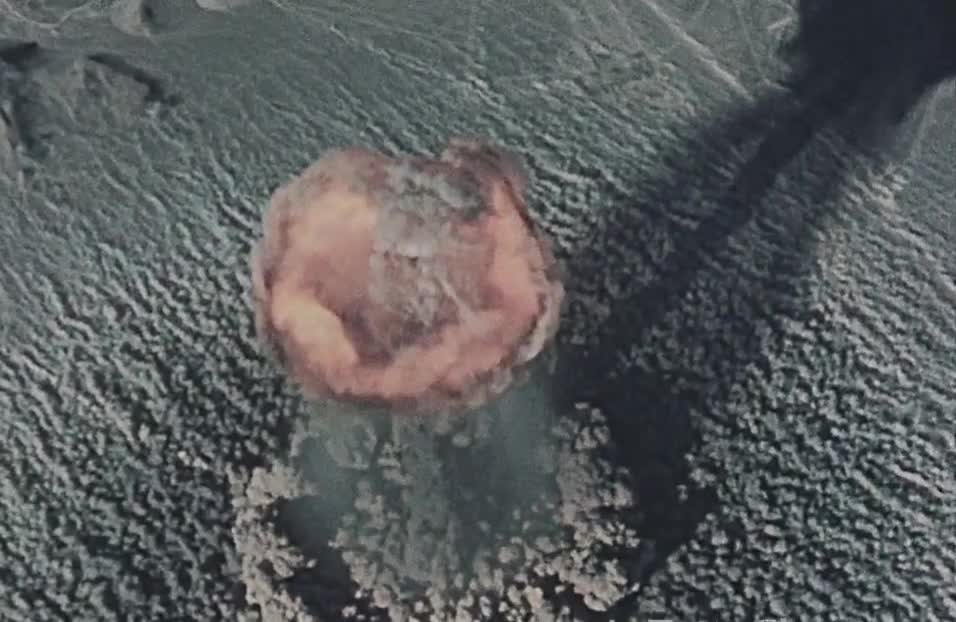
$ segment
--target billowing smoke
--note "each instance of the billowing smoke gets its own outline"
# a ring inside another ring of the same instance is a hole
[[[453,140],[438,160],[415,157],[391,158],[359,147],[331,151],[273,194],[264,222],[264,235],[252,256],[253,294],[258,335],[308,395],[390,407],[396,411],[420,413],[477,406],[505,390],[556,333],[564,292],[549,244],[530,217],[523,198],[527,180],[516,158],[484,142]]]

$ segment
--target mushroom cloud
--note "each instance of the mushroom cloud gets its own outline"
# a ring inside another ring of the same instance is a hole
[[[423,413],[478,406],[504,391],[555,336],[565,291],[549,241],[530,216],[524,198],[528,178],[514,155],[484,141],[453,139],[439,158],[389,156],[359,147],[332,150],[274,192],[264,218],[262,236],[252,254],[251,265],[256,328],[261,340],[307,396],[389,407],[400,412]]]

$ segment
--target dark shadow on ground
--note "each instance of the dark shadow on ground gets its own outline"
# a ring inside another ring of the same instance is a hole
[[[289,591],[302,599],[311,612],[323,620],[334,620],[340,618],[344,609],[351,606],[365,619],[377,620],[384,618],[384,612],[353,597],[360,587],[350,579],[350,573],[339,552],[331,547],[329,543],[335,537],[335,526],[341,519],[345,508],[327,508],[329,499],[305,496],[292,499],[283,500],[276,505],[274,518],[278,531],[297,545],[302,552],[313,562],[309,567],[297,568],[295,573],[282,582]]]
[[[886,136],[884,131],[899,124],[919,101],[942,81],[956,76],[956,4],[950,0],[923,0],[919,2],[901,2],[890,0],[800,0],[798,7],[801,28],[797,36],[784,47],[783,54],[794,66],[787,85],[804,100],[827,108],[827,115],[837,118],[858,140],[867,141]]]
[[[654,188],[651,199],[664,211],[690,202],[686,188],[695,188],[716,199],[716,206],[701,216],[696,227],[670,232],[673,251],[655,270],[656,278],[632,294],[616,301],[594,344],[583,349],[564,345],[559,372],[564,400],[594,400],[609,415],[621,462],[631,469],[643,511],[639,528],[643,536],[655,541],[655,558],[641,569],[646,579],[671,553],[692,537],[700,521],[720,507],[715,492],[693,487],[686,458],[699,444],[695,421],[728,395],[744,369],[762,357],[761,343],[753,328],[757,318],[774,326],[775,309],[799,318],[808,305],[801,303],[798,285],[812,263],[814,231],[824,227],[833,198],[847,174],[865,158],[888,162],[896,128],[931,89],[956,73],[956,2],[949,0],[902,3],[897,0],[807,0],[800,3],[800,33],[781,51],[794,68],[779,93],[704,129],[690,150],[686,144],[670,158],[665,175],[649,180],[646,171],[638,171],[632,184]],[[678,341],[682,350],[705,350],[722,372],[715,378],[695,378],[693,372],[651,364],[620,371],[620,353],[630,345],[648,340],[667,314],[677,313],[693,328],[706,323],[692,321],[698,310],[681,299],[703,281],[707,291],[732,291],[732,300],[752,302],[720,309],[734,336],[729,342],[697,327],[667,337]],[[733,236],[756,226],[762,248],[774,248],[764,279],[731,274],[713,268],[719,264],[749,260],[729,245]],[[644,209],[619,188],[607,197],[610,235],[630,241]],[[811,169],[788,174],[802,196],[798,211],[762,202],[784,169],[797,158],[806,158]],[[712,162],[739,152],[748,153],[730,183]],[[857,149],[854,157],[835,152],[824,142],[813,139],[827,129]],[[620,604],[611,616],[622,616],[636,607],[633,599]],[[589,252],[602,253],[600,239]],[[700,154],[687,161],[687,152]]]

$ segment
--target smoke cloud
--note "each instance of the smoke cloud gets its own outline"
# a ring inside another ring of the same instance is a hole
[[[480,141],[453,140],[438,159],[411,157],[392,158],[360,147],[331,151],[274,193],[264,219],[264,233],[252,256],[253,292],[257,332],[304,393],[418,413],[478,406],[510,386],[517,372],[537,356],[556,332],[564,292],[549,242],[531,219],[524,201],[527,178],[515,157],[496,147]]]

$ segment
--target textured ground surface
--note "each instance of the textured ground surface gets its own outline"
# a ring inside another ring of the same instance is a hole
[[[771,51],[793,28],[794,9],[785,1],[575,2],[421,2],[414,12],[398,2],[146,2],[0,0],[0,169],[0,620],[403,620],[644,619],[949,620],[956,618],[956,388],[956,271],[954,91],[951,82],[916,106],[890,154],[879,160],[856,156],[836,131],[816,132],[794,158],[751,157],[775,125],[740,121],[769,94],[781,67]],[[483,133],[523,154],[532,177],[533,209],[567,266],[570,303],[553,374],[544,368],[529,385],[465,420],[358,419],[298,397],[254,346],[246,260],[267,198],[276,185],[332,146],[355,143],[397,152],[434,152],[449,135]],[[747,210],[727,190],[747,186]]]

